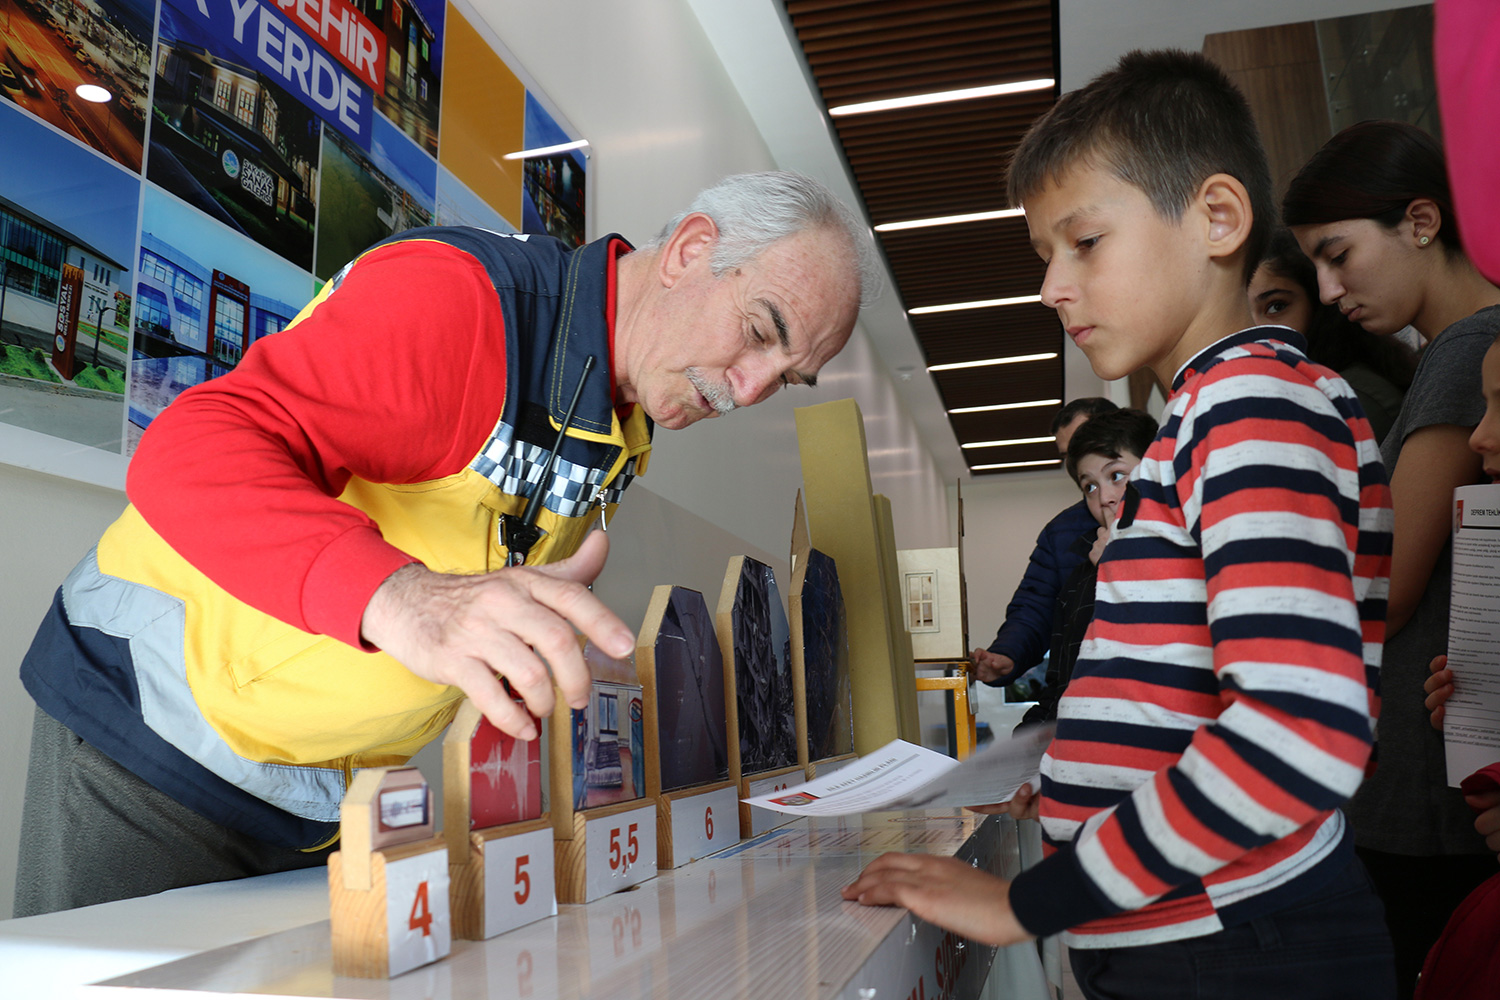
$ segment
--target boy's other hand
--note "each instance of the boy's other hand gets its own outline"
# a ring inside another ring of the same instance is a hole
[[[1097,529],[1095,540],[1088,554],[1090,561],[1097,566],[1110,536],[1110,528],[1106,525]]]
[[[1015,670],[1015,663],[1010,657],[994,653],[980,647],[971,653],[971,661],[975,668],[975,675],[978,681],[988,684],[1009,675]]]
[[[844,899],[866,905],[894,905],[904,907],[918,917],[980,943],[1002,946],[1035,939],[1018,922],[1008,901],[1010,883],[952,857],[887,853],[873,861],[842,893]]]
[[[973,812],[985,814],[1004,814],[1016,819],[1035,819],[1038,815],[1039,798],[1029,782],[1021,785],[1010,801],[1000,803],[965,807]]]
[[[1442,731],[1445,712],[1445,704],[1454,691],[1452,670],[1446,669],[1447,655],[1438,655],[1428,664],[1431,675],[1424,683],[1424,690],[1427,694],[1424,704],[1429,711],[1431,724],[1437,731]]]

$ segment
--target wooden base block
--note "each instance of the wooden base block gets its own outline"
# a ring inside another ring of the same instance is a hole
[[[535,820],[470,831],[468,857],[458,864],[449,859],[450,904],[454,937],[467,940],[484,940],[557,912],[554,880],[551,819],[545,816]]]
[[[745,798],[766,794],[800,784],[806,780],[806,771],[801,764],[742,776],[740,798]],[[741,838],[746,839],[790,821],[794,817],[754,807],[741,802],[739,808]]]
[[[554,846],[557,901],[561,903],[585,903],[654,877],[656,873],[656,803],[649,799],[637,800],[573,812],[569,836],[558,835]]]
[[[333,962],[335,975],[365,978],[387,978],[448,956],[451,944],[446,842],[439,836],[370,852],[369,857],[370,885],[366,890],[345,886],[343,851],[331,854],[328,865]]]
[[[659,869],[672,869],[734,845],[739,839],[739,784],[730,779],[663,794],[657,800],[657,861]]]
[[[851,753],[842,755],[833,756],[810,762],[807,768],[807,779],[811,780],[820,776],[825,776],[836,771],[850,761],[857,759],[857,754]]]

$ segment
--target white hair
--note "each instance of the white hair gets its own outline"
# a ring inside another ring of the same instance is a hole
[[[731,175],[699,193],[690,205],[667,223],[653,239],[642,245],[642,250],[659,250],[688,215],[700,212],[713,220],[719,232],[710,260],[711,272],[717,277],[753,261],[774,242],[807,230],[823,228],[844,234],[859,282],[860,306],[869,306],[879,296],[882,280],[872,233],[857,214],[820,182],[795,172],[777,171]]]

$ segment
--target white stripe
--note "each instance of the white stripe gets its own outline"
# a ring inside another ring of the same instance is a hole
[[[1123,723],[1188,732],[1193,731],[1213,718],[1177,712],[1156,704],[1123,697],[1084,697],[1067,694],[1059,704],[1059,720],[1082,720]]]
[[[1148,929],[1135,929],[1121,932],[1096,934],[1081,934],[1070,931],[1063,932],[1060,937],[1067,947],[1080,949],[1126,947],[1163,943],[1208,935],[1224,929],[1216,914],[1197,919]]]
[[[1096,591],[1096,599],[1111,604],[1158,603],[1168,602],[1182,604],[1202,605],[1207,598],[1206,584],[1202,579],[1184,578],[1172,578],[1160,580],[1112,580],[1106,585],[1100,585]]]
[[[1209,620],[1218,620],[1243,615],[1287,615],[1332,622],[1359,634],[1360,620],[1353,597],[1333,595],[1311,587],[1299,587],[1288,584],[1276,586],[1239,586],[1220,590],[1208,605]]]
[[[1050,778],[1053,782],[1071,786],[1113,790],[1131,792],[1150,780],[1155,770],[1088,763],[1052,758]]]
[[[1157,787],[1153,781],[1133,796],[1143,828],[1150,842],[1167,861],[1176,867],[1201,876],[1217,870],[1226,862],[1213,856],[1179,834],[1167,819]]]
[[[1290,767],[1344,798],[1352,795],[1363,779],[1363,766],[1354,766],[1340,759],[1276,720],[1251,709],[1242,702],[1232,706],[1219,717],[1218,726],[1241,736],[1277,758]]]
[[[1265,691],[1298,695],[1350,708],[1362,713],[1368,711],[1368,691],[1363,678],[1349,678],[1310,667],[1270,661],[1239,661],[1230,668],[1240,680],[1239,687],[1252,694]]]
[[[1274,838],[1286,835],[1295,829],[1295,825],[1279,814],[1262,806],[1248,795],[1210,760],[1200,752],[1190,748],[1177,765],[1179,772],[1185,777],[1211,802],[1221,810],[1257,834]]]
[[[1236,903],[1291,881],[1329,856],[1337,846],[1343,833],[1344,821],[1343,814],[1337,809],[1322,822],[1312,838],[1301,850],[1270,867],[1253,872],[1241,878],[1206,886],[1207,895],[1217,908]]]
[[[1352,568],[1354,553],[1349,550],[1345,535],[1339,524],[1325,518],[1306,516],[1292,512],[1278,511],[1249,511],[1236,513],[1202,529],[1202,548],[1205,553],[1213,552],[1229,542],[1262,541],[1271,545],[1293,539],[1306,541],[1346,553],[1348,562]],[[1268,551],[1264,558],[1273,558],[1274,554]]]
[[[1152,898],[1144,893],[1114,865],[1112,860],[1099,843],[1098,838],[1085,833],[1075,844],[1075,850],[1081,867],[1089,879],[1118,907],[1129,910],[1137,909],[1149,903]]]

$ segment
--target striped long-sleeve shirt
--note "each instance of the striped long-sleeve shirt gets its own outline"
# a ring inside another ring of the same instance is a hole
[[[1065,940],[1074,947],[1134,946],[1204,935],[1278,909],[1335,875],[1351,850],[1339,806],[1362,780],[1371,747],[1390,566],[1392,509],[1378,446],[1349,385],[1289,344],[1301,339],[1285,328],[1257,328],[1220,340],[1177,374],[1161,430],[1135,474],[1135,491],[1100,561],[1094,618],[1060,709],[1057,733],[1042,764],[1041,817],[1049,856],[1014,881],[1010,900],[1024,927],[1040,936],[1071,928]]]

